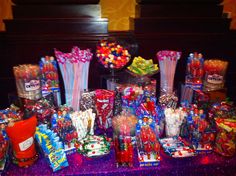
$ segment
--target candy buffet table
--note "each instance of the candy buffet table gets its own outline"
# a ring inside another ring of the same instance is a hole
[[[75,153],[68,156],[68,161],[70,166],[59,171],[54,173],[52,171],[45,159],[41,158],[32,166],[28,168],[20,168],[12,164],[9,165],[6,172],[2,175],[53,175],[116,175],[175,175],[187,175],[185,176],[194,175],[210,175],[214,176],[219,175],[236,175],[236,157],[232,158],[225,158],[218,155],[214,153],[198,155],[198,156],[190,158],[183,158],[175,159],[161,153],[161,164],[157,167],[138,167],[138,161],[135,161],[134,168],[116,168],[114,152],[112,150],[110,154],[101,158],[91,159],[86,158],[79,154]]]

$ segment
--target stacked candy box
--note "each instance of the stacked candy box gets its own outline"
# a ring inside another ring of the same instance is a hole
[[[236,151],[236,109],[232,102],[227,102],[223,101],[225,102],[216,103],[214,104],[209,112],[209,117],[215,120],[217,128],[217,133],[215,143],[214,151],[224,156],[228,156],[230,157],[235,155]]]
[[[140,166],[155,166],[159,165],[160,159],[160,145],[157,139],[161,134],[163,130],[162,121],[160,114],[156,105],[156,98],[146,91],[142,100],[142,103],[137,107],[136,114],[138,118],[138,123],[136,126],[136,134],[138,150],[138,154]]]
[[[76,152],[75,144],[78,142],[78,134],[75,127],[74,127],[71,119],[72,109],[71,109],[66,106],[61,106],[58,110],[58,111],[53,114],[51,120],[51,127],[54,132],[57,133],[64,145],[65,152],[68,154],[75,152]]]
[[[42,57],[39,63],[40,68],[42,75],[41,79],[42,89],[42,96],[45,97],[49,94],[53,94],[54,101],[54,105],[56,106],[60,106],[61,104],[60,88],[59,85],[58,69],[56,61],[54,58],[55,57],[44,56],[46,57]]]
[[[196,155],[194,148],[192,148],[190,144],[182,138],[180,137],[176,137],[177,136],[173,137],[160,139],[159,140],[163,148],[165,153],[174,158],[191,157]]]
[[[187,68],[186,72],[185,83],[186,85],[191,87],[195,89],[199,89],[201,90],[203,86],[203,74],[204,76],[203,65],[204,61],[203,57],[201,53],[196,53],[190,53],[188,58],[187,61]]]
[[[190,141],[197,153],[207,153],[212,151],[215,139],[215,135],[216,131],[214,124],[206,117],[206,115],[202,109],[198,109],[196,105],[191,105],[193,106],[189,107],[191,109],[187,109],[187,116],[183,123],[181,127],[181,136],[184,137]]]
[[[55,133],[49,129],[48,129],[46,124],[42,124],[37,127],[35,137],[37,141],[41,148],[44,155],[48,160],[50,164],[50,166],[54,172],[66,167],[69,166],[66,155],[64,149],[63,144],[60,140],[60,137]]]
[[[127,166],[131,167],[133,166],[134,158],[134,153],[135,133],[135,127],[137,122],[137,118],[129,112],[125,111],[121,113],[121,115],[116,116],[112,119],[113,133],[113,140],[115,149],[116,161],[117,167],[123,166]]]

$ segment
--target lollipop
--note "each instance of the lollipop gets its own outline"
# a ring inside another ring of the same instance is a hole
[[[97,57],[99,62],[106,68],[115,69],[119,69],[125,66],[129,61],[131,56],[128,51],[125,47],[117,43],[118,42],[101,41],[97,47],[96,54]]]

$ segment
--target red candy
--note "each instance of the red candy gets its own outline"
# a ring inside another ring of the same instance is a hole
[[[101,89],[97,89],[95,93],[95,99],[97,114],[97,121],[99,128],[106,130],[107,129],[110,127],[111,127],[111,118],[113,115],[113,108],[115,93],[116,92],[112,91]]]

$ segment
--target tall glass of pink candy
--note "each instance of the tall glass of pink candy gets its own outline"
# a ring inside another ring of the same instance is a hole
[[[161,95],[168,94],[172,94],[173,92],[173,86],[175,73],[177,62],[180,58],[181,56],[181,52],[176,51],[162,50],[157,53],[157,58],[159,62],[160,72],[161,77],[159,78],[161,79],[160,88]]]

